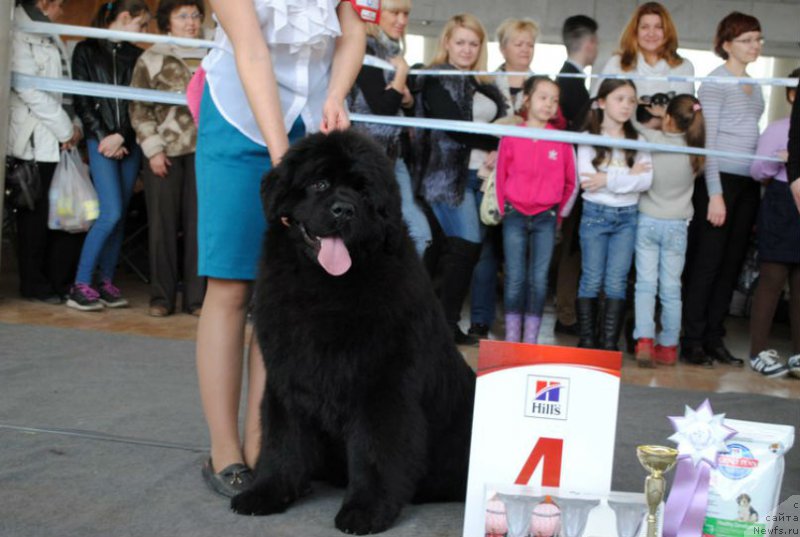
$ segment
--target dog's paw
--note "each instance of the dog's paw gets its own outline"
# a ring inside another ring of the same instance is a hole
[[[256,516],[262,516],[284,512],[291,502],[288,498],[279,499],[267,491],[249,489],[235,496],[231,500],[231,510],[238,514]]]
[[[378,533],[385,531],[390,527],[397,517],[399,513],[399,509],[390,508],[385,505],[378,504],[370,506],[356,505],[344,505],[335,518],[335,526],[341,531],[349,534],[362,535]]]

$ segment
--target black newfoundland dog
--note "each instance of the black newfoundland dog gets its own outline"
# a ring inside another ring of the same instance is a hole
[[[400,195],[391,164],[378,144],[352,131],[310,136],[294,146],[266,178],[261,189],[269,227],[264,243],[265,256],[257,283],[255,324],[269,376],[262,408],[262,446],[253,487],[233,498],[232,509],[239,514],[266,515],[284,511],[292,502],[309,492],[311,479],[325,479],[347,488],[343,503],[334,521],[337,528],[347,533],[364,534],[382,532],[392,525],[406,502],[461,501],[465,498],[475,377],[457,350],[431,285],[402,220]]]

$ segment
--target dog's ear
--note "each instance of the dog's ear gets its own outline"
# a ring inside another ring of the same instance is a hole
[[[261,186],[261,199],[267,222],[274,222],[278,220],[283,216],[287,216],[283,207],[290,192],[291,180],[289,176],[289,167],[284,160],[281,164],[266,173],[262,179]]]

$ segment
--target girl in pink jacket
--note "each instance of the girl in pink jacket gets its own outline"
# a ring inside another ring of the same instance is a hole
[[[503,137],[499,146],[496,179],[498,205],[504,217],[503,232],[505,263],[505,285],[504,290],[506,341],[536,343],[546,296],[548,270],[554,246],[557,227],[561,219],[569,214],[577,191],[575,159],[572,146],[566,143],[511,137]],[[523,106],[528,115],[525,126],[542,129],[553,129],[548,123],[558,112],[559,88],[554,81],[541,75],[527,79],[523,89],[525,97]]]

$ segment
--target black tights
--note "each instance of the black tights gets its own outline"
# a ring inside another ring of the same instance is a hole
[[[755,291],[750,318],[751,343],[750,356],[755,356],[760,352],[768,348],[767,343],[774,316],[785,282],[789,278],[790,298],[790,323],[793,354],[800,354],[800,264],[789,264],[762,262],[760,266],[760,273],[757,287]]]

